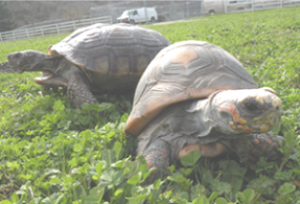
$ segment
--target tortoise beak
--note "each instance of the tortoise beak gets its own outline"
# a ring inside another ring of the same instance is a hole
[[[24,72],[23,70],[22,70],[18,67],[14,67],[10,65],[9,64],[9,68],[15,72],[20,73],[20,74]]]
[[[249,122],[249,127],[257,131],[254,132],[259,132],[263,133],[267,132],[273,128],[276,125],[280,122],[281,117],[282,113],[277,111],[271,110],[265,113],[265,114],[258,118],[256,118]]]
[[[43,72],[43,77],[38,77],[34,78],[35,83],[36,83],[43,86],[58,86],[67,87],[68,85],[68,80],[67,80],[61,76],[57,75],[53,75],[49,73]]]
[[[263,132],[267,132],[272,128],[278,124],[279,124],[282,114],[282,104],[281,100],[277,97],[275,98],[273,98],[272,102],[269,102],[270,106],[269,110],[264,113],[261,117],[257,118],[254,119],[252,124],[250,125],[257,128],[259,128],[260,132],[265,133]]]
[[[253,119],[248,121],[248,124],[249,128],[256,130],[254,131],[263,133],[267,132],[279,123],[282,115],[282,103],[279,97],[274,94],[274,92],[270,92],[269,90],[261,89],[265,91],[265,94],[259,94],[255,96],[253,96],[257,105],[259,106],[259,109],[263,112],[258,117],[254,117]]]

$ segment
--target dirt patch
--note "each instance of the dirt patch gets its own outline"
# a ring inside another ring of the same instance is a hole
[[[15,72],[13,70],[9,68],[9,66],[7,62],[3,62],[5,63],[0,63],[0,72],[5,72],[10,73]]]

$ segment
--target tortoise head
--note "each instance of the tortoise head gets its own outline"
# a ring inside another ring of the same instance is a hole
[[[58,74],[59,69],[57,65],[62,56],[58,55],[48,55],[41,52],[36,51],[32,50],[25,50],[27,51],[14,52],[7,55],[8,61],[10,68],[17,72],[21,73],[25,71],[39,71],[43,72],[43,77],[37,77],[34,79],[36,83],[41,85],[48,86],[67,86],[68,81]]]
[[[216,93],[212,95],[210,104],[216,117],[219,118],[216,120],[221,122],[217,124],[217,129],[222,132],[228,134],[251,133],[263,133],[269,131],[273,127],[280,122],[280,120],[282,113],[282,103],[279,97],[275,96],[275,91],[269,88],[262,88],[260,89],[249,89],[233,90],[221,91]]]
[[[37,69],[43,67],[42,64],[43,60],[49,56],[45,54],[44,53],[32,50],[24,50],[26,51],[14,52],[7,55],[8,61],[10,68],[17,72],[21,73],[25,71],[45,71]]]

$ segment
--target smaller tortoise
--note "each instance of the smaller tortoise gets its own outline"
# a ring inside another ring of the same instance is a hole
[[[57,44],[49,47],[49,55],[37,51],[29,50],[11,53],[7,56],[10,68],[18,72],[31,71],[43,71],[43,77],[35,78],[35,82],[45,87],[55,87],[59,86],[66,87],[68,96],[75,108],[81,108],[83,103],[97,103],[97,100],[92,93],[98,92],[103,93],[121,93],[131,91],[133,92],[139,79],[143,72],[151,61],[159,51],[170,44],[168,40],[161,34],[148,28],[126,24],[119,24],[111,25],[99,23],[83,28],[77,30]]]
[[[184,41],[170,46],[162,50],[149,65],[140,80],[135,93],[133,109],[126,123],[125,133],[138,137],[139,142],[137,151],[145,157],[149,168],[154,166],[160,174],[164,173],[171,159],[179,159],[196,149],[204,157],[215,157],[230,150],[234,151],[243,158],[253,160],[266,155],[269,159],[276,160],[280,154],[276,149],[283,138],[267,132],[280,121],[282,110],[281,101],[271,88],[258,88],[252,78],[238,61],[231,55],[219,47],[205,42],[193,41]]]

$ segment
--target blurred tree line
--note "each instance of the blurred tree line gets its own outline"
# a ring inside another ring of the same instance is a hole
[[[2,32],[15,29],[21,26],[35,24],[33,23],[49,22],[60,19],[68,21],[73,19],[80,18],[84,16],[89,16],[89,10],[91,7],[95,7],[107,4],[110,1],[90,1],[86,0],[78,1],[48,1],[44,0],[36,1],[0,1],[0,32]]]
[[[36,23],[50,23],[54,21],[57,22],[60,20],[65,21],[71,21],[75,19],[79,19],[86,16],[90,16],[90,8],[108,5],[113,5],[119,3],[127,3],[131,1],[135,2],[137,0],[107,0],[99,1],[92,0],[70,1],[51,1],[47,0],[31,1],[6,1],[0,0],[0,32],[3,32],[15,29],[24,26],[32,25]],[[160,4],[162,2],[156,1]]]
[[[7,7],[7,2],[3,1],[0,1],[0,32],[2,32],[10,30],[15,27],[14,19],[12,14],[8,6]]]

